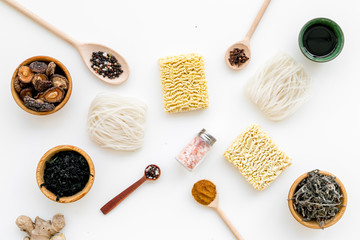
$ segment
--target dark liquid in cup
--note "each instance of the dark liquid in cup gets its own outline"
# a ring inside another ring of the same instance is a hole
[[[309,53],[316,57],[325,57],[331,54],[335,49],[337,45],[337,38],[333,30],[329,27],[325,25],[317,24],[314,25],[309,27],[305,32],[303,36],[303,43],[304,47],[308,50]]]

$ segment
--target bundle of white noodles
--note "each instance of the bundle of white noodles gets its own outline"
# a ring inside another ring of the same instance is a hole
[[[90,106],[88,117],[88,131],[91,139],[103,147],[118,150],[134,150],[140,148],[143,144],[145,125],[147,106],[141,101],[134,98],[124,97],[114,94],[98,94]]]
[[[260,109],[269,119],[277,121],[286,118],[297,110],[307,99],[311,82],[309,77],[304,70],[302,66],[297,63],[290,57],[284,54],[278,54],[263,67],[249,82],[246,88],[246,94]]]

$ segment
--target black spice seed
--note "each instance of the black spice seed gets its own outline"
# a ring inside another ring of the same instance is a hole
[[[44,173],[44,183],[40,185],[45,187],[57,196],[56,202],[62,197],[71,196],[81,191],[85,186],[89,180],[90,175],[90,171],[89,166],[86,160],[82,155],[77,152],[73,151],[63,151],[54,155],[50,160],[46,162]]]
[[[145,170],[145,175],[147,179],[153,179],[153,180],[157,179],[160,175],[160,169],[155,165],[149,165]]]
[[[244,49],[235,48],[231,51],[230,52],[229,61],[232,66],[235,65],[239,66],[238,67],[250,59],[246,56]]]
[[[108,53],[100,51],[96,52],[92,52],[92,57],[90,60],[91,64],[91,68],[99,75],[104,77],[105,78],[113,79],[118,78],[123,71],[121,68],[121,66],[118,62],[118,61],[115,57]]]

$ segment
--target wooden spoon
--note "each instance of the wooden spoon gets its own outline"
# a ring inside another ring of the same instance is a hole
[[[226,63],[231,69],[236,70],[240,70],[247,66],[249,63],[251,59],[250,42],[250,40],[254,32],[267,8],[271,0],[264,0],[263,4],[258,13],[256,17],[246,35],[244,39],[230,46],[227,50],[225,54],[225,61]],[[244,63],[239,65],[233,64],[232,66],[229,60],[230,55],[230,51],[233,51],[235,48],[244,49],[245,54],[249,59]]]
[[[119,194],[107,203],[100,209],[103,213],[105,215],[111,211],[113,209],[129,195],[134,191],[142,184],[146,181],[149,180],[149,181],[153,181],[157,180],[160,176],[161,175],[161,171],[159,167],[157,165],[151,164],[146,167],[144,172],[144,176],[141,178],[136,182]],[[152,177],[147,174],[147,172],[149,168],[153,168],[158,169],[158,173],[156,178]]]
[[[244,240],[244,239],[236,229],[220,208],[219,205],[218,194],[216,194],[216,196],[214,200],[208,205],[206,206],[213,209],[214,209],[222,219],[236,238],[236,239],[240,240]]]
[[[58,29],[41,18],[18,3],[13,0],[2,0],[9,5],[17,10],[37,23],[67,42],[74,46],[80,54],[84,62],[90,71],[97,77],[103,81],[112,84],[117,85],[122,83],[128,79],[129,73],[129,68],[127,63],[123,57],[119,54],[113,50],[105,46],[99,44],[87,43],[81,43],[72,38]],[[113,79],[109,79],[102,76],[98,74],[91,68],[91,64],[90,60],[93,52],[97,52],[100,51],[105,52],[114,56],[118,61],[123,71],[118,78]]]

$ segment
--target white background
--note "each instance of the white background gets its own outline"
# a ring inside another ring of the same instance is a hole
[[[53,214],[60,212],[65,215],[67,225],[62,231],[69,240],[130,239],[234,239],[231,233],[214,211],[199,205],[192,199],[191,188],[196,181],[206,178],[217,184],[221,207],[246,240],[275,239],[357,239],[360,208],[359,172],[360,96],[359,62],[360,44],[359,12],[360,5],[358,0],[337,1],[333,0],[275,0],[271,2],[251,41],[252,61],[245,70],[238,72],[230,70],[224,63],[224,52],[232,43],[243,38],[262,3],[262,0],[184,0],[180,1],[158,0],[102,0],[74,1],[18,0],[25,6],[79,41],[101,43],[115,49],[128,61],[131,71],[128,81],[119,86],[112,86],[100,81],[89,72],[74,48],[0,1],[0,21],[1,57],[0,61],[1,136],[0,213],[1,239],[22,239],[25,234],[16,228],[15,219],[22,214],[50,219]],[[255,72],[279,51],[286,53],[302,64],[313,80],[310,99],[294,115],[280,122],[271,122],[244,96],[244,86]],[[148,112],[144,147],[134,152],[120,152],[101,148],[89,139],[86,128],[88,109],[91,102],[99,92],[117,93],[121,95],[138,97],[148,104]],[[47,116],[34,116],[20,109],[11,96],[10,82],[14,69],[25,59],[37,55],[49,55],[65,63],[73,78],[73,91],[69,102],[57,113]],[[335,225],[323,231],[305,228],[294,220],[288,209],[287,196],[291,184],[300,174],[317,168],[334,173],[344,184],[348,193],[348,207],[342,219]],[[96,170],[95,182],[89,193],[79,201],[69,204],[60,204],[47,199],[36,186],[35,171],[38,161],[47,150],[60,144],[70,144],[82,148],[92,157]],[[222,154],[236,136],[253,123],[258,123],[293,160],[293,164],[265,191],[257,192],[232,165],[223,158]],[[205,58],[210,104],[209,109],[183,114],[166,114],[163,109],[159,74],[158,59],[166,56],[193,52],[202,54]],[[333,19],[342,27],[345,35],[345,45],[343,51],[334,61],[321,64],[310,62],[299,51],[297,38],[302,25],[310,19],[323,16]],[[173,158],[201,128],[205,128],[218,139],[205,161],[193,172],[188,172]],[[105,217],[99,210],[102,205],[142,176],[144,168],[148,163],[156,163],[162,168],[162,176],[158,181],[145,184]]]

